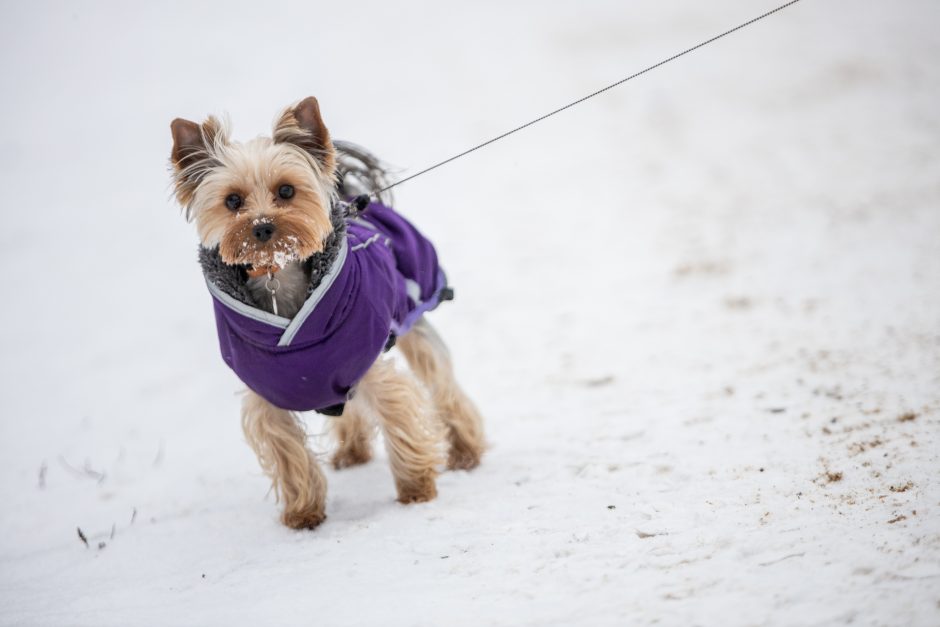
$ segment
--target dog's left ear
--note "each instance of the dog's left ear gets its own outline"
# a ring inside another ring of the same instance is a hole
[[[177,199],[187,210],[187,218],[191,217],[188,208],[193,199],[193,195],[200,182],[211,169],[220,165],[216,153],[216,149],[227,142],[227,130],[224,124],[214,116],[210,116],[201,125],[191,121],[179,118],[173,120],[171,124],[173,143],[171,158]]]
[[[335,152],[327,129],[322,119],[317,99],[311,96],[285,111],[280,117],[275,125],[272,139],[277,143],[291,143],[301,148],[314,157],[320,165],[323,175],[331,178],[335,169]]]

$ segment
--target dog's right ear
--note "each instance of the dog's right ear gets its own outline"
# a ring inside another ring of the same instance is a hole
[[[329,133],[322,119],[317,99],[311,96],[306,98],[283,112],[276,121],[272,137],[275,143],[292,143],[309,154],[318,162],[325,178],[332,179],[336,163],[335,150],[331,141]]]
[[[188,208],[192,200],[193,195],[200,182],[210,170],[220,164],[216,154],[217,148],[226,142],[224,126],[217,118],[210,116],[202,125],[180,118],[174,119],[170,124],[173,141],[171,158],[174,174],[176,195],[180,203]]]

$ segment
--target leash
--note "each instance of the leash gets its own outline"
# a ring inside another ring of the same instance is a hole
[[[363,211],[373,199],[378,200],[381,194],[395,187],[425,174],[494,143],[557,114],[562,112],[675,60],[733,33],[781,11],[795,4],[801,0],[791,0],[783,5],[751,19],[646,68],[554,110],[444,160],[423,169],[416,173],[399,180],[373,192],[357,196],[350,201],[347,206],[347,212]]]

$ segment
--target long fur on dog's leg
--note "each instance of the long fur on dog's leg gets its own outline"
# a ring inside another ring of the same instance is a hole
[[[256,454],[262,468],[271,479],[277,498],[284,501],[284,509],[281,519],[286,526],[297,529],[302,528],[313,529],[325,519],[326,480],[314,456],[306,446],[306,434],[298,418],[294,413],[274,406],[249,389],[243,400],[242,425],[246,439]]]
[[[405,356],[411,368],[430,390],[436,410],[441,421],[446,425],[449,444],[448,469],[471,469],[478,465],[485,448],[482,418],[474,405],[457,383],[448,350],[442,339],[426,319],[421,318],[410,331],[399,339],[397,345]]]
[[[332,433],[338,444],[338,447],[332,458],[332,463],[335,469],[339,469],[366,463],[372,458],[371,440],[374,434],[374,426],[366,417],[363,403],[352,398],[345,405],[342,416],[329,420]]]
[[[398,494],[398,500],[403,503],[429,501],[437,495],[435,480],[438,466],[442,462],[440,448],[441,435],[438,423],[433,418],[427,393],[423,387],[410,373],[397,370],[391,361],[380,357],[366,374],[358,386],[356,400],[364,402],[376,417],[383,433]]]

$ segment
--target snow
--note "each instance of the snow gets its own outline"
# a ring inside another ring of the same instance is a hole
[[[9,286],[0,317],[0,624],[9,625],[868,625],[940,623],[940,437],[940,142],[938,6],[934,2],[806,1],[589,102],[398,188],[397,205],[438,243],[458,299],[430,315],[452,348],[461,380],[486,415],[490,448],[479,470],[441,475],[437,501],[411,506],[398,505],[385,459],[329,475],[328,521],[311,533],[282,528],[269,487],[239,431],[237,381],[219,358],[210,301],[195,261],[195,234],[169,196],[169,120],[228,110],[242,140],[267,131],[280,106],[316,94],[333,136],[365,144],[407,175],[774,7],[740,0],[629,3],[381,3],[22,3],[6,7],[0,26],[3,83],[0,186],[5,191],[0,253]],[[311,446],[327,460],[330,448],[323,417],[310,415]]]

